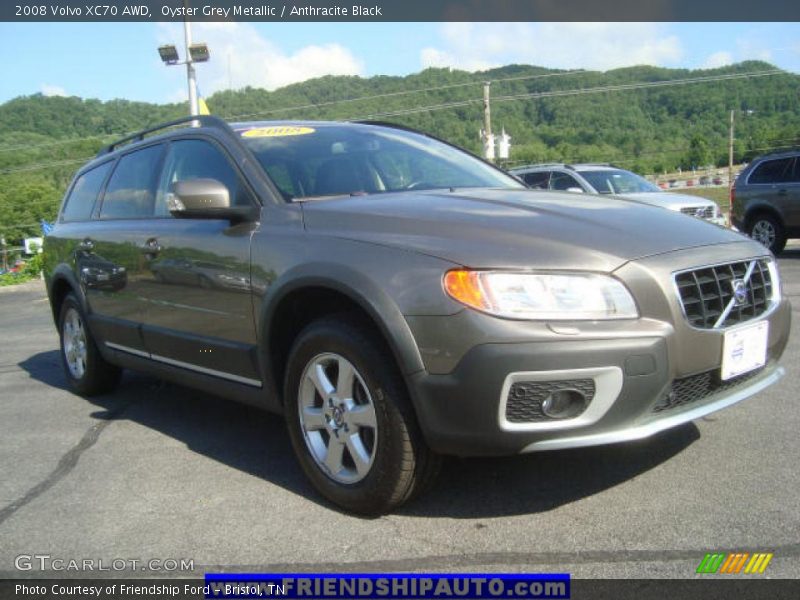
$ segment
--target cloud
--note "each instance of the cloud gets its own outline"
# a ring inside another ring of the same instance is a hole
[[[41,84],[40,89],[41,93],[45,96],[68,96],[64,88],[56,85],[46,84]]]
[[[602,70],[640,64],[663,65],[676,65],[684,55],[678,36],[666,34],[666,27],[660,24],[636,23],[598,23],[444,23],[440,28],[441,43],[439,47],[426,47],[420,53],[420,61],[423,67],[450,67],[473,71],[511,63],[531,64],[562,69],[582,68]]]
[[[764,41],[760,39],[756,39],[751,37],[741,37],[736,40],[737,54],[741,60],[759,60],[771,62],[773,58],[771,50],[764,47]]]
[[[291,84],[326,75],[361,75],[364,70],[363,64],[346,48],[338,44],[309,45],[288,53],[267,40],[251,24],[233,22],[193,23],[193,40],[208,43],[211,56],[210,62],[197,66],[199,86],[203,94],[207,96],[218,90],[227,89],[231,86],[236,89],[248,86],[271,90]],[[158,27],[159,43],[178,43],[183,41],[182,26],[162,23]]]
[[[718,51],[709,55],[701,66],[701,68],[708,69],[713,69],[732,64],[734,61],[733,56],[730,52],[724,51]]]

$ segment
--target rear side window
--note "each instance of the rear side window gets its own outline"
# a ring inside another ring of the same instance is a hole
[[[90,220],[93,207],[105,179],[113,163],[108,162],[89,171],[78,177],[72,189],[62,213],[62,218],[64,222]]]
[[[553,172],[550,182],[550,190],[556,190],[563,191],[574,187],[582,189],[579,183],[571,176],[565,173],[557,172]]]
[[[155,145],[124,155],[120,160],[109,182],[104,196],[100,214],[100,219],[148,218],[154,215],[155,191],[160,162],[163,151],[163,145]]]
[[[793,183],[800,183],[800,160],[796,156],[794,160],[794,165],[793,169],[792,174],[789,180]]]
[[[548,187],[549,172],[534,172],[530,173],[522,174],[522,178],[529,187],[535,189],[547,189]]]
[[[788,182],[791,178],[791,173],[793,158],[784,158],[782,159],[768,160],[763,162],[757,166],[748,179],[748,183],[763,184]]]

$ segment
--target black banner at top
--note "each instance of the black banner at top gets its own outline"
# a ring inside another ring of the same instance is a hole
[[[774,22],[800,21],[800,2],[783,0],[612,0],[302,0],[295,1],[244,0],[3,0],[0,4],[0,22],[91,22],[134,21],[145,22],[190,20],[195,21],[332,22],[496,22],[590,21],[609,22],[751,21]]]

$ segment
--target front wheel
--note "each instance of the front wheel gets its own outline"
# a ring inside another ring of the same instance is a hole
[[[86,320],[80,304],[74,294],[70,293],[65,298],[61,307],[59,322],[59,329],[62,365],[68,382],[74,391],[86,397],[110,391],[118,384],[121,373],[120,368],[107,362],[101,355],[86,325]]]
[[[405,386],[391,354],[369,328],[347,316],[317,320],[307,326],[296,340],[289,358],[285,390],[287,420],[294,449],[303,470],[320,493],[334,503],[352,512],[370,515],[386,513],[404,502],[416,491],[422,489],[435,474],[438,458],[427,448],[418,429]]]
[[[775,255],[779,254],[784,248],[786,244],[786,235],[783,227],[779,220],[770,215],[765,214],[754,217],[749,226],[748,233],[751,238],[759,242],[770,250]]]

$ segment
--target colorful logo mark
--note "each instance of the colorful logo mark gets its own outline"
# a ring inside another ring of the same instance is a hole
[[[696,572],[700,574],[763,574],[772,558],[774,553],[753,553],[741,552],[739,553],[707,553],[697,568]]]

